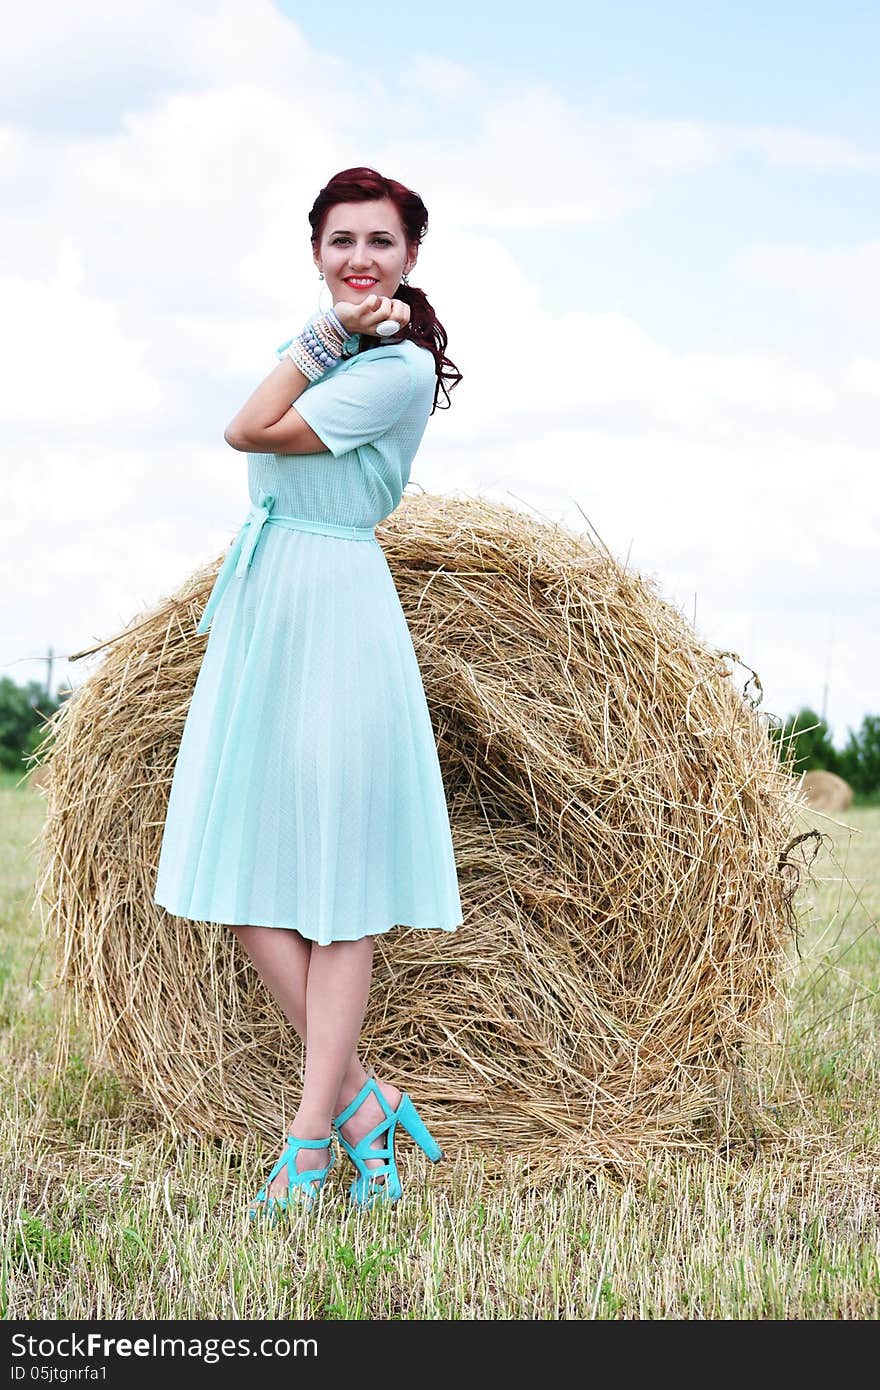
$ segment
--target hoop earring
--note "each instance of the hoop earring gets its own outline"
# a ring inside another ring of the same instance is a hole
[[[321,299],[325,290],[329,291],[325,281],[324,273],[319,271],[319,279],[322,283],[319,288],[318,297],[318,309],[320,313],[326,313],[329,309],[333,307],[332,293],[330,296],[330,304],[322,304]]]

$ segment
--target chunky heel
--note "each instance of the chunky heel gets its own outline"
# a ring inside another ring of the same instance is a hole
[[[392,1109],[373,1078],[368,1078],[364,1085],[347,1107],[334,1118],[332,1125],[344,1150],[358,1171],[350,1187],[350,1201],[358,1207],[370,1207],[377,1202],[397,1202],[403,1193],[395,1155],[395,1134],[399,1123],[434,1163],[442,1157],[442,1151],[419,1116],[408,1093],[402,1094],[396,1110]],[[341,1128],[354,1114],[369,1094],[374,1094],[386,1117],[362,1138],[358,1145],[351,1145],[341,1133]],[[366,1162],[380,1160],[379,1166],[370,1168]],[[380,1147],[373,1147],[374,1143],[385,1138]]]
[[[419,1115],[408,1093],[404,1093],[396,1113],[397,1120],[415,1142],[424,1152],[431,1161],[437,1163],[443,1156],[443,1152],[439,1145],[433,1137]]]

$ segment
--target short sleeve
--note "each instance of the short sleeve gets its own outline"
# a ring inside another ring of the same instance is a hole
[[[329,452],[338,457],[376,439],[395,425],[409,405],[415,391],[415,376],[402,354],[377,352],[361,354],[343,368],[336,369],[311,384],[293,403],[293,407],[323,442]]]

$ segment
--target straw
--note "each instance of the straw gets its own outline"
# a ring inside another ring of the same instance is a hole
[[[409,495],[377,531],[398,589],[421,668],[444,777],[465,918],[456,934],[398,928],[376,938],[374,978],[363,1035],[367,1063],[411,1094],[444,1148],[468,1144],[554,1162],[638,1164],[650,1146],[715,1142],[733,1123],[746,1049],[772,1034],[794,924],[791,837],[800,796],[754,699],[733,682],[739,656],[710,648],[652,580],[620,564],[601,541],[483,497]],[[173,917],[151,902],[165,809],[180,736],[206,641],[193,631],[220,563],[215,559],[109,640],[76,657],[102,652],[101,663],[57,712],[38,755],[48,768],[38,896],[46,935],[55,945],[62,1010],[58,1065],[75,1021],[87,1019],[97,1055],[144,1095],[170,1128],[236,1141],[255,1129],[277,1137],[297,1101],[302,1048],[228,928]]]

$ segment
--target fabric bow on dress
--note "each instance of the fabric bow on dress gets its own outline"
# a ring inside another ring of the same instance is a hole
[[[206,633],[225,589],[234,574],[239,579],[245,575],[249,567],[264,525],[269,519],[275,496],[268,494],[263,494],[259,503],[252,506],[239,530],[234,538],[218,572],[207,603],[196,629],[197,633]]]

